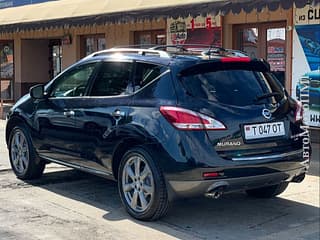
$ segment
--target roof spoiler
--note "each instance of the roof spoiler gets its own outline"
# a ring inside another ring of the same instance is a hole
[[[182,70],[179,74],[179,76],[188,76],[197,74],[217,71],[222,70],[247,70],[263,72],[269,72],[270,70],[270,66],[268,62],[267,62],[263,59],[251,59],[247,57],[241,58],[243,57],[228,57],[224,58],[218,58],[205,61],[201,61],[200,63],[193,65],[192,66]]]

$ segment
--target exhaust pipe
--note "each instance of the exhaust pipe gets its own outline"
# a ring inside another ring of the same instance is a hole
[[[290,181],[292,182],[299,183],[303,181],[305,177],[305,173],[301,174],[297,176],[296,176]]]
[[[218,199],[222,195],[224,191],[224,187],[218,187],[209,191],[204,194],[205,196],[206,197],[214,199]]]

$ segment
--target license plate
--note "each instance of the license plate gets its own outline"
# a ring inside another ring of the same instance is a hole
[[[244,125],[244,129],[245,137],[246,140],[256,139],[267,138],[271,137],[284,136],[285,134],[284,122],[272,122],[272,123],[252,124],[248,125]]]

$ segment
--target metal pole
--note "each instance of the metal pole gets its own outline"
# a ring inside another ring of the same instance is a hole
[[[3,106],[2,91],[2,85],[1,76],[1,72],[2,68],[1,70],[2,58],[0,53],[0,119],[4,118],[3,117]],[[0,50],[2,47],[2,45],[0,45]]]
[[[3,117],[3,100],[1,97],[0,110],[0,119],[4,118]]]
[[[2,91],[1,86],[2,88],[1,79],[2,75],[1,77],[2,70],[1,67],[2,69],[2,56],[1,52],[3,51],[2,48],[3,46],[0,42],[0,93],[1,105],[2,107]]]

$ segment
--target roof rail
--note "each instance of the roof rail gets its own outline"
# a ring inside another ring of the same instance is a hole
[[[176,50],[180,51],[184,51],[186,52],[191,50],[189,49],[196,51],[198,50],[198,52],[201,51],[207,50],[207,51],[215,49],[222,50],[224,50],[224,48],[220,47],[221,46],[202,44],[175,44],[177,45],[171,44],[173,45],[158,45],[151,48],[156,50],[167,49],[171,50],[175,48]]]
[[[211,56],[218,56],[216,55],[222,56],[226,56],[230,55],[230,52],[223,48],[219,46],[214,45],[198,44],[179,44],[177,45],[159,45],[151,48],[151,49],[168,51],[169,52],[174,54],[193,55],[199,55],[206,58],[206,59],[210,59]]]
[[[196,44],[180,44],[178,45],[158,45],[151,48],[150,49],[167,51],[173,53],[192,54],[196,54],[200,55],[204,57],[210,58],[210,56],[214,56],[217,55],[221,56],[240,57],[248,57],[247,53],[243,52],[244,51],[230,49],[226,49],[222,47],[214,45]]]
[[[173,47],[180,48],[186,48],[184,49],[193,48],[198,48],[202,49],[207,48],[222,48],[219,46],[207,44],[195,44],[189,43],[187,44],[178,44],[162,45],[154,45],[156,46],[152,47],[152,49],[156,49],[171,48],[175,48]]]
[[[212,45],[196,44],[181,44],[177,45],[160,45],[154,46],[150,48],[136,48],[139,47],[144,47],[140,45],[130,45],[133,47],[116,47],[100,51],[93,53],[85,58],[86,59],[97,56],[101,55],[121,53],[133,53],[138,54],[143,56],[152,55],[152,56],[156,55],[162,58],[171,58],[174,54],[191,55],[196,55],[201,56],[206,59],[210,59],[215,56],[238,57],[249,57],[246,53],[239,50],[227,49],[223,48],[219,46]]]
[[[168,49],[172,51],[172,49],[175,49],[180,52],[186,52],[189,50],[182,44],[180,45],[157,45],[150,48],[151,49],[155,50],[159,50],[168,51]]]
[[[114,48],[134,48],[147,49],[151,49],[153,47],[158,46],[155,44],[135,44],[131,45],[120,45],[112,47]]]
[[[170,56],[167,52],[158,50],[148,49],[130,48],[110,48],[112,49],[101,50],[103,51],[96,52],[88,56],[88,58],[97,56],[102,55],[108,54],[123,53],[134,53],[145,56],[148,55],[157,55],[160,57],[166,58],[170,58]]]

